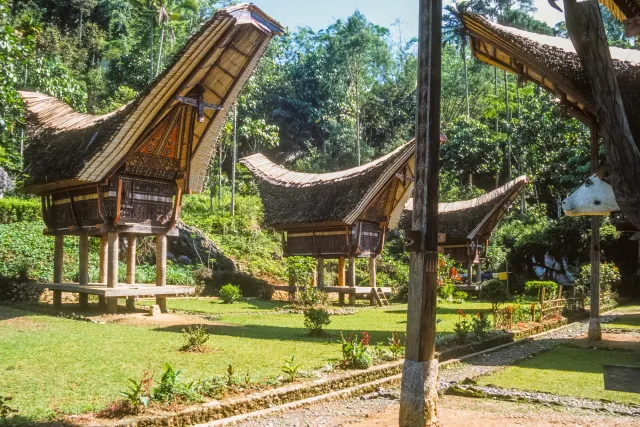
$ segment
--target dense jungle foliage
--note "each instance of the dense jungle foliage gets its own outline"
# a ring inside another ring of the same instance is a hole
[[[520,88],[514,77],[473,60],[458,13],[467,10],[479,12],[498,22],[534,32],[567,36],[563,22],[552,28],[533,18],[533,0],[473,0],[444,7],[442,126],[448,140],[442,147],[441,202],[475,197],[524,173],[532,182],[494,234],[485,268],[497,272],[509,267],[525,280],[533,275],[531,256],[541,258],[548,252],[567,261],[576,272],[588,259],[588,221],[563,216],[560,203],[589,173],[588,130],[577,121],[562,116],[554,98],[531,83]],[[358,11],[318,32],[308,28],[290,29],[271,44],[260,66],[238,99],[238,157],[264,151],[290,168],[305,171],[331,171],[357,166],[384,154],[413,137],[416,99],[417,41],[402,39],[400,28],[383,28],[370,22]],[[0,0],[0,164],[17,184],[13,196],[26,199],[19,186],[24,181],[22,153],[27,141],[23,104],[16,90],[36,90],[61,98],[80,111],[95,114],[107,113],[133,99],[172,59],[190,35],[226,1],[207,0]],[[229,255],[238,260],[249,273],[279,281],[285,279],[288,267],[282,260],[278,236],[262,225],[262,205],[248,170],[238,166],[236,216],[229,212],[232,122],[226,124],[219,150],[211,161],[208,183],[203,195],[186,197],[183,220],[202,229]],[[0,257],[6,269],[10,257],[17,268],[26,262],[37,270],[34,278],[49,273],[47,248],[53,244],[40,235],[42,226],[22,200],[0,205],[0,238],[5,246]],[[606,256],[619,264],[624,276],[634,273],[635,248],[605,220],[602,232]],[[398,234],[393,232],[379,268],[382,283],[397,284],[406,281],[407,269]],[[631,48],[636,41],[625,38],[622,26],[602,9],[611,44]],[[6,242],[15,240],[18,247],[12,253]],[[367,279],[364,264],[358,280]],[[0,274],[18,274],[13,269]],[[27,220],[28,226],[15,224]],[[331,281],[331,264],[327,280]]]

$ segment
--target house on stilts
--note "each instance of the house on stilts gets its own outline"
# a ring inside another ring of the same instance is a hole
[[[252,172],[257,183],[264,206],[264,220],[267,225],[281,232],[283,256],[311,256],[317,259],[316,281],[318,288],[339,294],[340,302],[344,304],[344,295],[349,295],[349,303],[353,304],[358,296],[369,298],[372,303],[382,302],[391,289],[376,287],[376,258],[383,250],[386,232],[401,225],[410,229],[410,199],[413,194],[415,143],[411,141],[371,163],[343,171],[317,174],[290,171],[276,164],[262,154],[255,154],[241,160]],[[473,252],[476,263],[491,233],[514,198],[520,193],[527,183],[526,177],[521,177],[500,188],[476,199],[462,202],[439,204],[444,214],[440,216],[439,236],[444,252],[449,251],[456,259],[466,263]],[[325,286],[324,271],[324,259],[338,259],[338,286]],[[356,258],[367,258],[369,262],[369,284],[365,287],[357,287],[355,265]],[[292,291],[296,283],[291,279],[287,290]],[[453,234],[451,238],[446,235],[447,231]],[[447,140],[442,135],[441,142]]]
[[[109,114],[96,116],[80,113],[59,100],[39,93],[21,92],[26,107],[31,142],[25,154],[25,172],[31,177],[25,190],[41,196],[45,234],[55,237],[54,272],[53,283],[37,284],[54,291],[54,305],[60,306],[63,292],[78,293],[81,305],[87,305],[89,294],[97,295],[108,313],[117,313],[117,298],[127,298],[127,306],[132,306],[136,296],[154,296],[162,311],[166,310],[166,295],[194,293],[193,287],[166,285],[167,238],[178,234],[174,227],[179,218],[182,195],[202,190],[210,160],[228,114],[246,81],[251,76],[271,39],[284,30],[277,22],[251,3],[222,8],[192,36],[170,66],[151,83],[150,87],[129,104]],[[135,283],[136,236],[156,236],[156,285]],[[65,237],[77,236],[80,242],[79,265],[79,283],[63,283],[63,246]],[[88,271],[88,241],[90,237],[100,239],[100,276],[96,283],[90,283]],[[118,283],[118,258],[120,238],[127,236],[127,268],[126,283]]]

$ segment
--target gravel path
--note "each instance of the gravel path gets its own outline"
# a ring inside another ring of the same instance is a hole
[[[343,401],[319,404],[281,414],[258,418],[237,424],[244,427],[333,427],[361,423],[365,425],[375,420],[382,413],[393,413],[397,408],[399,396],[399,388],[388,390],[381,390],[377,393]],[[581,321],[528,341],[483,354],[466,360],[462,363],[454,364],[442,367],[439,374],[439,388],[443,391],[453,384],[472,378],[488,374],[512,364],[517,361],[551,348],[567,340],[578,338],[587,333],[588,321]],[[565,407],[582,408],[588,407],[587,403],[574,401],[560,402]],[[610,322],[616,316],[601,316],[601,323]],[[628,413],[626,408],[612,408],[613,412]],[[445,396],[444,401],[453,402],[453,397]],[[547,405],[556,397],[549,394]],[[546,397],[533,396],[543,401]],[[459,408],[451,408],[455,411]]]

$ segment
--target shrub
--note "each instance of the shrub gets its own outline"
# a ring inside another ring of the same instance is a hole
[[[509,300],[509,294],[505,282],[497,279],[492,279],[483,283],[480,293],[480,298],[491,303],[492,307],[492,311],[495,315],[499,306]]]
[[[468,297],[468,293],[463,291],[455,291],[453,294],[454,303],[455,302],[463,303]]]
[[[220,289],[220,297],[223,301],[223,302],[227,304],[231,304],[238,300],[241,296],[239,287],[229,284],[227,284]]]
[[[292,355],[290,359],[285,359],[284,364],[281,369],[283,373],[285,373],[289,378],[289,382],[293,382],[298,374],[299,368],[303,365],[294,363],[294,355]]]
[[[41,203],[39,199],[32,198],[30,199],[23,199],[10,197],[0,198],[0,224],[6,224],[20,222],[40,222],[41,218]]]
[[[201,400],[201,396],[197,393],[197,388],[194,382],[186,383],[182,380],[182,370],[174,370],[170,364],[166,363],[165,366],[165,371],[158,386],[151,393],[152,400],[164,403],[183,402],[196,402]]]
[[[125,399],[132,413],[138,413],[141,406],[146,409],[148,406],[151,398],[150,393],[151,387],[153,383],[153,377],[149,370],[144,372],[143,377],[139,382],[129,378],[129,385],[128,389],[120,393]],[[126,411],[126,406],[119,406],[121,412],[124,408]]]
[[[525,290],[532,293],[536,293],[539,300],[541,300],[542,296],[542,289],[545,289],[545,292],[550,299],[554,293],[555,294],[558,288],[558,286],[555,282],[551,281],[529,281],[525,283]]]
[[[487,313],[480,311],[475,316],[471,318],[471,325],[474,335],[480,342],[492,328],[491,322]]]
[[[607,293],[612,291],[619,284],[621,277],[618,267],[613,263],[602,263],[600,266],[599,278],[600,290],[601,293]],[[579,277],[575,280],[575,285],[582,288],[584,290],[590,289],[591,271],[591,264],[586,264],[581,267]]]
[[[288,275],[295,280],[296,285],[311,285],[315,271],[316,263],[314,258],[311,257],[295,256],[285,258],[285,262]]]
[[[295,304],[307,307],[323,306],[326,305],[328,298],[328,294],[314,287],[303,287],[300,291],[296,293],[296,297]]]
[[[24,278],[14,279],[0,276],[0,301],[25,302],[37,302],[42,294],[43,290],[28,285],[24,282],[28,279]]]
[[[343,359],[342,363],[343,367],[359,369],[368,369],[374,361],[369,353],[369,337],[367,333],[363,331],[363,337],[359,341],[357,335],[345,338],[341,332],[341,347]]]
[[[403,355],[404,355],[405,349],[400,340],[398,333],[394,331],[391,336],[388,340],[389,344],[389,350],[392,355],[394,360]]]
[[[305,318],[304,323],[305,327],[309,329],[311,335],[315,336],[322,335],[323,331],[322,330],[323,326],[331,324],[330,316],[327,310],[323,308],[316,308],[312,307],[308,308],[304,311],[304,316]]]
[[[463,310],[459,309],[458,312],[459,317],[458,321],[454,325],[454,331],[456,339],[459,343],[465,343],[468,339],[469,334],[471,333],[472,327],[471,323],[466,319],[466,314]]]
[[[210,348],[203,345],[210,339],[210,335],[202,325],[194,325],[182,330],[185,343],[181,348],[182,351],[193,352],[206,352],[210,351]]]
[[[455,291],[455,286],[453,282],[454,281],[447,280],[440,286],[439,286],[437,291],[439,297],[445,300],[451,300]]]
[[[227,386],[227,382],[225,378],[218,376],[208,378],[204,379],[198,382],[195,387],[196,392],[203,396],[216,399],[221,397],[223,392]]]

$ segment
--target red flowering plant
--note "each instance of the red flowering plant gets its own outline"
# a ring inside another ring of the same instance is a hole
[[[362,334],[361,342],[363,346],[368,346],[370,341],[370,337],[368,333],[365,331],[363,331]]]
[[[458,309],[457,313],[459,316],[459,320],[454,325],[454,331],[456,336],[456,340],[460,343],[466,342],[470,333],[472,329],[472,325],[466,318],[466,313],[462,309]]]

